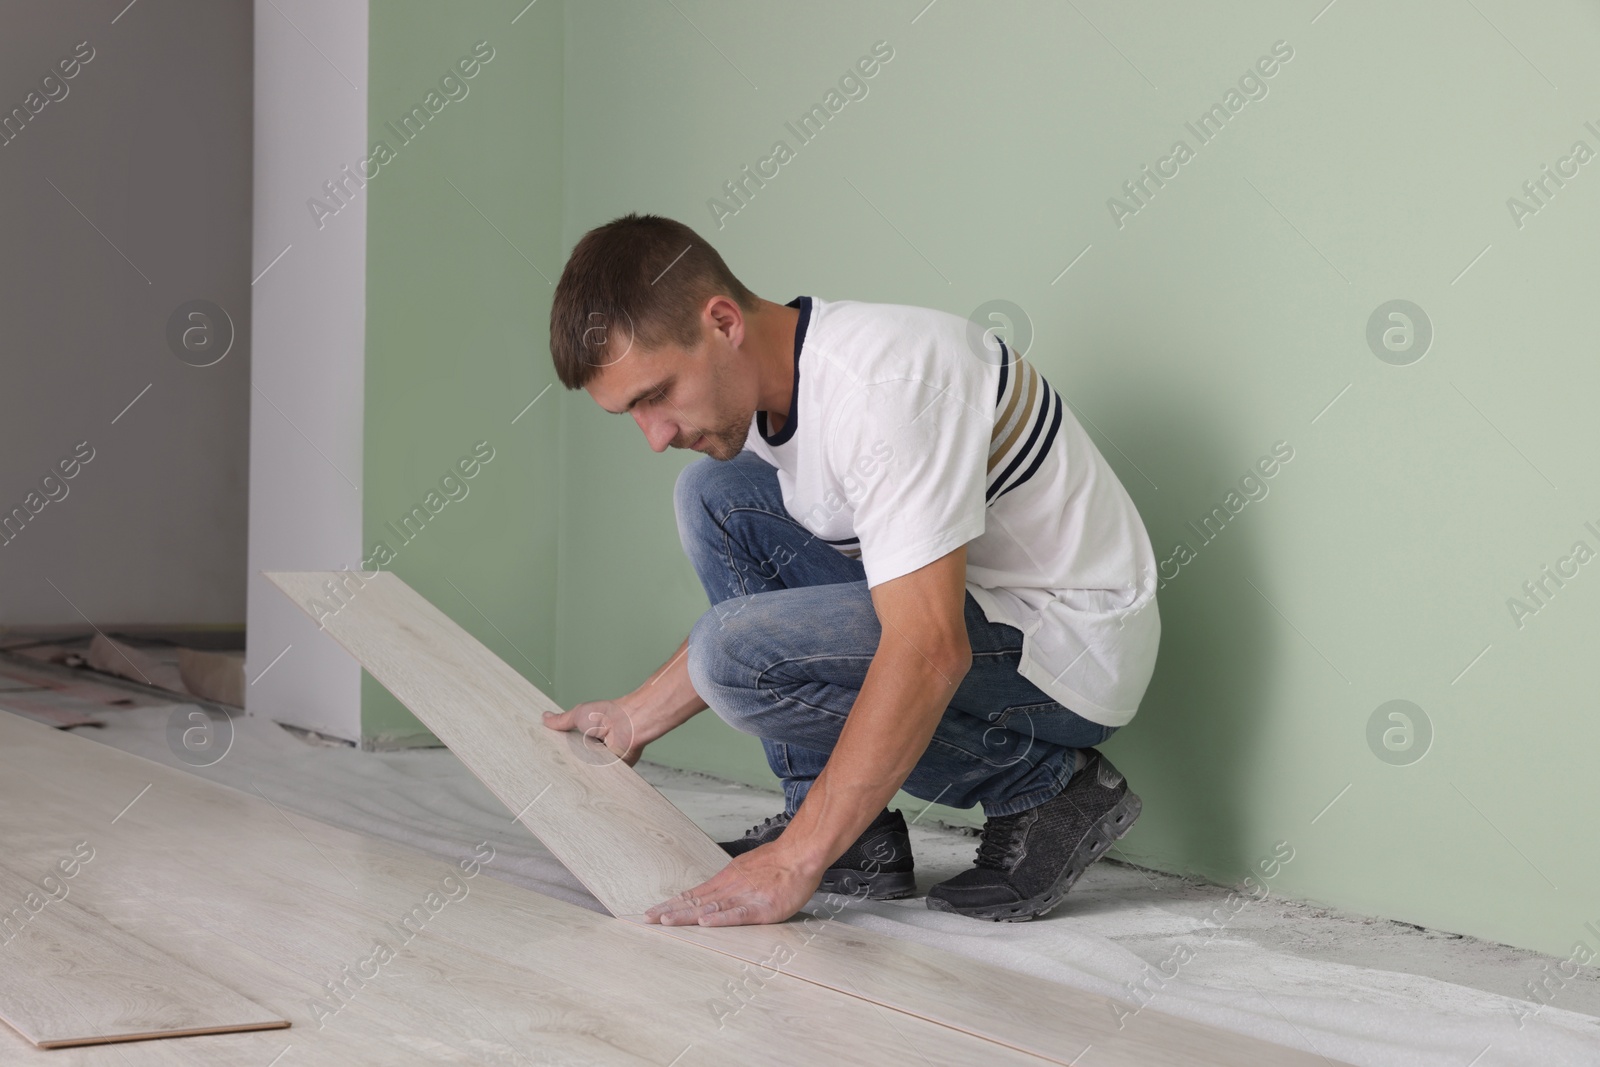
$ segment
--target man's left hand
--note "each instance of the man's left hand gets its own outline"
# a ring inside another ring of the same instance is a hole
[[[784,848],[780,839],[759,846],[739,856],[711,879],[649,909],[644,914],[645,921],[665,925],[729,926],[780,923],[797,913],[808,901],[821,883],[823,871],[799,862],[791,850]]]

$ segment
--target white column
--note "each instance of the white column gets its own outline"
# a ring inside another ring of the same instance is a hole
[[[259,572],[354,567],[361,560],[366,201],[362,191],[347,192],[341,205],[323,189],[347,165],[352,173],[367,153],[368,8],[366,0],[276,0],[256,5],[252,328],[253,361],[250,452],[247,708],[253,713],[355,741],[360,737],[359,667]],[[308,204],[314,197],[339,209],[318,219]]]

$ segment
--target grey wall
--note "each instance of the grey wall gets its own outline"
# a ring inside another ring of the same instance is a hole
[[[252,4],[159,0],[59,4],[42,0],[9,0],[0,11],[0,117],[9,116],[0,162],[0,512],[22,507],[0,546],[0,624],[121,624],[239,624],[244,622],[251,214]],[[181,304],[208,299],[231,316],[235,340],[221,362],[198,368],[175,357],[165,338],[168,319]],[[50,501],[39,485],[82,441],[92,458],[69,480],[45,483],[59,499]],[[90,58],[65,80],[57,64],[77,50]]]

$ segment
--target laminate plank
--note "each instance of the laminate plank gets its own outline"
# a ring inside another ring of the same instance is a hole
[[[85,663],[91,669],[176,693],[186,693],[174,656],[174,661],[159,660],[147,651],[96,633],[85,655]]]
[[[0,673],[10,680],[22,683],[31,688],[41,688],[94,703],[119,707],[152,706],[170,702],[170,698],[163,699],[157,695],[96,680],[86,672],[45,661],[36,662],[22,657],[23,653],[0,653]]]
[[[60,872],[80,866],[77,853],[57,860],[61,867],[45,867],[38,884],[19,873],[14,858],[0,865],[0,955],[0,1018],[40,1048],[285,1027],[290,1023],[114,925],[84,913],[70,898],[70,884]]]
[[[243,653],[206,651],[179,647],[177,651],[177,661],[182,690],[200,698],[236,708],[244,708],[246,685]]]
[[[351,985],[352,995],[335,1015],[305,1010],[312,998],[327,1003],[330,994],[320,989],[286,1006],[303,1038],[356,1028],[426,1039],[465,1054],[520,1054],[536,1048],[556,1063],[619,1063],[661,1066],[693,1047],[683,1062],[734,1067],[755,1063],[800,1067],[823,1063],[925,1062],[930,1067],[990,1063],[1012,1067],[1043,1067],[1044,1062],[802,981],[768,972],[753,979],[734,960],[646,934],[588,911],[542,897],[528,904],[531,913],[477,898],[476,893],[441,913],[369,981]],[[385,929],[382,912],[341,908],[336,918],[298,917],[293,932],[253,931],[250,923],[227,923],[232,952],[267,953],[306,976],[329,968],[329,943],[353,960],[370,948],[352,949],[340,939]],[[569,929],[560,920],[570,911],[581,912],[586,930]],[[286,902],[303,899],[292,879],[280,887]],[[206,933],[224,928],[217,916],[209,916]]]
[[[1324,1056],[1287,1047],[1146,1008],[1131,1014],[1135,1006],[918,943],[893,938],[827,918],[801,916],[786,923],[738,927],[663,926],[645,922],[642,916],[625,916],[633,924],[856,997],[966,1032],[1060,1064],[1072,1064],[1091,1045],[1096,1067],[1144,1067],[1155,1062],[1170,1067],[1220,1067],[1245,1064],[1279,1067],[1349,1067]],[[1118,1005],[1128,1017],[1119,1024]]]
[[[704,832],[601,744],[575,732],[552,732],[540,720],[542,710],[562,710],[544,693],[392,573],[357,580],[347,572],[265,572],[270,579],[423,722],[614,915],[636,914],[714,876],[729,860]],[[333,601],[324,583],[349,583],[343,601]]]
[[[0,710],[31,719],[58,728],[86,725],[98,725],[99,721],[87,713],[103,713],[112,709],[46,690],[0,691]]]
[[[69,882],[71,903],[243,988],[253,1000],[293,1021],[293,1029],[272,1034],[218,1035],[171,1043],[171,1061],[132,1054],[114,1061],[77,1048],[65,1067],[168,1062],[264,1067],[292,1044],[287,1064],[489,1063],[778,1065],[915,1063],[935,1067],[1037,1067],[1046,1062],[933,1023],[681,942],[482,876],[464,878],[459,865],[278,810],[268,801],[89,741],[18,720],[0,724],[0,833],[23,863],[43,868],[80,833],[93,838],[95,855]],[[403,944],[393,932],[399,917],[442,886],[447,875],[469,888],[434,912]],[[396,950],[373,974],[357,966],[380,938]],[[0,1035],[0,1062],[29,1062],[17,1049]],[[332,864],[342,872],[333,889],[321,873]]]

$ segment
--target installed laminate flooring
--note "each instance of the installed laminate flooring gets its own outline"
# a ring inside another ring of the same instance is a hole
[[[0,1027],[0,1062],[90,1067],[176,1063],[247,1067],[415,1063],[694,1064],[988,1064],[1027,1067],[1043,1060],[771,970],[754,971],[740,961],[484,877],[494,849],[464,840],[455,864],[283,812],[273,803],[10,715],[0,715],[0,832],[11,868],[44,873],[85,841],[94,854],[67,881],[71,903],[98,922],[117,926],[224,987],[293,1022],[289,1030],[223,1034],[44,1051]],[[29,975],[0,949],[0,960],[24,981]]]
[[[529,770],[546,788],[520,819],[615,914],[643,929],[741,961],[743,972],[800,978],[895,1013],[895,1018],[916,1017],[1059,1063],[1070,1063],[1092,1045],[1097,1065],[1164,1063],[1185,1067],[1222,1063],[1331,1064],[1331,1060],[1146,1010],[1119,1024],[1112,1000],[928,948],[817,919],[743,928],[664,927],[641,921],[645,908],[712,875],[728,862],[722,851],[638,775],[594,741],[585,745],[576,733],[556,734],[537,721],[537,711],[558,705],[397,578],[387,572],[365,582],[330,616],[326,585],[348,577],[336,571],[266,574],[440,737],[514,814],[528,790]]]
[[[1151,1010],[1133,1012],[1133,1005],[1123,1005],[1120,1022],[1114,1000],[912,942],[889,938],[858,927],[823,921],[740,927],[661,927],[630,916],[629,921],[756,965],[768,960],[765,966],[877,1004],[932,1021],[1059,1063],[1099,1067],[1213,1067],[1223,1064],[1283,1067],[1344,1067],[1337,1061]]]
[[[11,856],[0,872],[0,1018],[41,1048],[289,1026],[288,1020],[269,1012],[117,926],[83,911],[72,899],[71,881],[94,852],[84,841],[31,880],[22,874]]]

